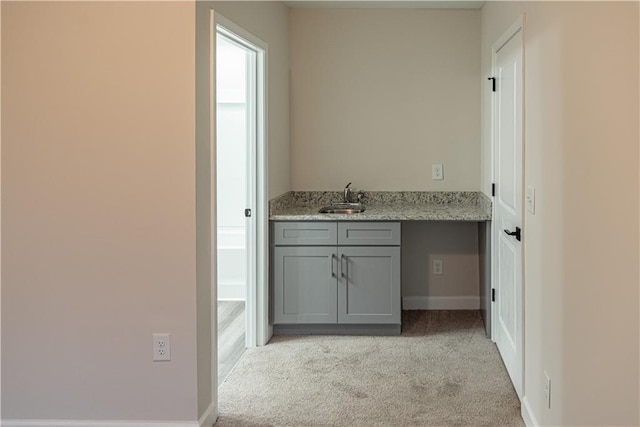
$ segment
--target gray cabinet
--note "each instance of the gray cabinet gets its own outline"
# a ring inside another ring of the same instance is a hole
[[[355,325],[374,324],[401,324],[400,279],[400,223],[351,222],[347,223],[325,222],[276,222],[273,227],[274,245],[272,261],[274,299],[274,325],[299,324],[351,324]]]
[[[340,262],[340,277],[338,281],[338,322],[356,324],[374,323],[378,324],[389,323],[401,323],[400,280],[400,247],[342,247],[338,250]]]
[[[275,298],[274,303],[274,320],[275,324],[284,323],[335,323],[337,319],[337,309],[336,305],[337,295],[335,264],[335,247],[297,247],[278,247],[274,249],[273,265]]]
[[[273,229],[273,241],[276,246],[289,245],[304,245],[308,246],[331,245],[336,245],[338,224],[334,222],[275,222]]]
[[[367,246],[400,246],[401,242],[401,230],[400,223],[396,222],[346,222],[342,223],[338,223],[338,228],[337,232],[338,238],[338,245]]]

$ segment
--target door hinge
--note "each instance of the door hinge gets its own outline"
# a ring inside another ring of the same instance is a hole
[[[250,217],[252,216],[252,212],[251,209],[245,209],[244,212],[245,217]]]
[[[492,81],[492,92],[496,92],[496,78],[494,77],[490,77],[487,79]]]
[[[495,187],[496,187],[495,183],[492,183],[492,187],[491,192],[492,197],[495,197]]]
[[[494,302],[495,302],[495,288],[492,288],[491,297],[491,301]]]

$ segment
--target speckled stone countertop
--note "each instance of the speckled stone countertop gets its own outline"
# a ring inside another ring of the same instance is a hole
[[[367,209],[363,212],[356,214],[324,214],[318,213],[319,209],[330,204],[342,201],[342,192],[325,192],[318,191],[314,192],[290,192],[270,201],[270,220],[279,221],[457,221],[478,222],[491,220],[491,200],[481,192],[365,192],[363,203]]]

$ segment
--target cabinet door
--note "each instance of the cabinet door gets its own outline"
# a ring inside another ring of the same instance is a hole
[[[332,247],[275,247],[274,252],[274,324],[311,323],[337,323],[337,265],[336,246]]]
[[[339,264],[338,305],[338,323],[364,324],[369,323],[375,323],[382,324],[386,323],[397,324],[401,323],[400,280],[400,247],[343,247],[338,250]]]

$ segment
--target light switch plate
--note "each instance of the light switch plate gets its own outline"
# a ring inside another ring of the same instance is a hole
[[[548,409],[551,409],[551,381],[549,376],[545,370],[543,373],[544,379],[543,386],[543,390],[545,403]]]
[[[532,186],[527,186],[526,197],[526,201],[527,211],[532,214],[535,214],[535,188]]]

